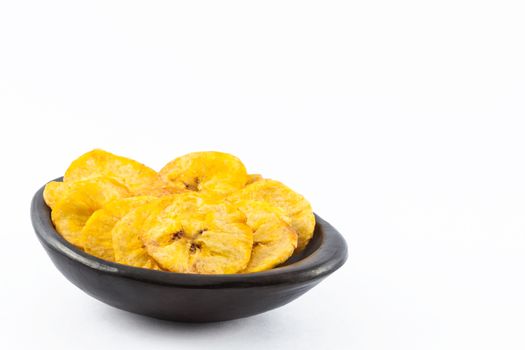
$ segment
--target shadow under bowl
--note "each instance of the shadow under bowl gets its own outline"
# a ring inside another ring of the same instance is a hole
[[[285,305],[308,291],[344,264],[347,258],[347,246],[343,237],[328,223],[316,215],[316,224],[314,236],[304,251],[294,255],[283,265],[267,271],[245,274],[215,275],[185,274],[152,270],[133,267],[103,260],[88,254],[69,243],[56,231],[51,220],[50,209],[43,200],[43,187],[34,194],[31,206],[31,218],[33,227],[40,242],[59,271],[72,283],[91,296],[111,306],[134,313],[161,319],[183,322],[210,322],[230,320],[258,314]]]

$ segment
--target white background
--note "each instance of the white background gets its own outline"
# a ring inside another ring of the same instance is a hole
[[[522,1],[263,1],[188,1],[15,1],[0,1],[0,124],[1,179],[0,328],[2,349],[110,349],[466,349],[525,349],[525,9]],[[339,228],[350,245],[350,259],[346,265],[306,295],[285,307],[249,319],[208,325],[185,325],[153,320],[113,309],[85,295],[59,274],[37,242],[30,225],[29,206],[32,195],[43,183],[62,174],[71,160],[96,146],[137,159],[158,169],[173,157],[195,150],[220,150],[237,154],[251,170],[283,181],[310,199],[317,213]]]

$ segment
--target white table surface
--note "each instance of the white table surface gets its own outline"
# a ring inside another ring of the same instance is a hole
[[[519,1],[445,1],[437,2],[402,1],[309,2],[191,2],[187,3],[123,1],[0,1],[0,59],[1,245],[0,329],[2,348],[9,349],[271,349],[525,349],[525,122],[525,87],[524,4]],[[87,296],[58,273],[37,241],[28,218],[31,195],[46,181],[61,175],[71,160],[96,146],[138,159],[158,169],[173,157],[195,150],[221,150],[237,154],[251,171],[284,181],[311,200],[316,212],[340,229],[351,247],[348,264],[301,298],[277,310],[243,320],[205,325],[185,325],[154,320],[113,309]]]

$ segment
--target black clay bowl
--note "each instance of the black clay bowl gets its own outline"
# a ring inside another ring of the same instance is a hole
[[[50,210],[43,200],[43,187],[34,196],[31,207],[31,217],[33,226],[38,238],[55,265],[67,279],[91,296],[114,307],[135,313],[168,320],[187,322],[208,322],[230,320],[258,314],[284,305],[305,293],[344,264],[347,257],[347,247],[343,238],[329,223],[318,217],[313,239],[302,253],[291,258],[282,266],[263,272],[246,274],[216,275],[183,274],[142,269],[101,260],[78,249],[63,239],[55,230],[50,218]]]

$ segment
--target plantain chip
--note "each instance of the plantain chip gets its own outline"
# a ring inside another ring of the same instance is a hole
[[[247,177],[246,185],[248,185],[252,183],[260,180],[263,179],[262,175],[258,174],[248,174]]]
[[[64,182],[71,182],[98,177],[106,177],[111,178],[123,184],[129,190],[132,195],[147,195],[160,196],[170,194],[172,190],[169,185],[162,180],[156,171],[134,160],[113,154],[100,149],[96,149],[82,155],[71,163],[64,176]]]
[[[110,261],[115,261],[115,256],[113,248],[112,230],[116,223],[131,210],[146,204],[156,198],[152,196],[139,196],[113,200],[102,208],[95,211],[87,221],[84,226],[81,233],[82,239],[84,243],[84,250],[88,253],[103,259]]]
[[[79,247],[84,248],[84,242],[81,232],[85,224],[93,213],[115,199],[124,198],[130,195],[128,190],[121,184],[109,178],[99,177],[72,183],[63,189],[60,198],[53,208],[51,216],[56,229],[67,241]]]
[[[133,209],[117,222],[111,231],[113,248],[115,261],[119,263],[142,268],[146,268],[160,270],[159,266],[153,258],[149,256],[141,239],[140,236],[144,228],[144,224],[147,218],[151,215],[156,215],[172,202],[172,198],[168,196],[155,200],[137,208]]]
[[[281,218],[285,216],[281,209],[272,206],[266,202],[248,200],[237,203],[238,208],[247,216],[247,225],[251,227],[254,232],[254,245],[253,243],[251,258],[246,269],[242,272],[257,272],[270,269],[286,261],[293,253],[297,246],[298,236],[294,229]]]
[[[304,249],[313,235],[315,224],[315,220],[310,203],[301,195],[295,192],[280,182],[269,179],[262,179],[248,185],[242,189],[229,195],[228,200],[233,203],[236,203],[247,200],[264,201],[282,210],[290,219],[290,223],[292,227],[298,234],[298,250]]]
[[[246,168],[238,158],[229,154],[218,152],[195,152],[180,157],[170,162],[161,169],[160,174],[164,181],[172,184],[174,188],[181,191],[186,190],[207,193],[215,195],[223,196],[242,188],[246,184],[247,178]]]
[[[253,232],[246,224],[246,216],[232,205],[221,201],[214,201],[207,197],[194,192],[187,192],[172,196],[172,201],[164,208],[151,210],[155,214],[149,216],[144,225],[141,237],[147,251],[163,269],[175,272],[210,274],[229,274],[236,273],[245,269],[250,259],[253,242]]]
[[[48,183],[47,183],[44,189],[43,196],[46,203],[50,208],[54,208],[56,204],[62,196],[63,190],[64,192],[65,187],[63,182],[52,181]]]

